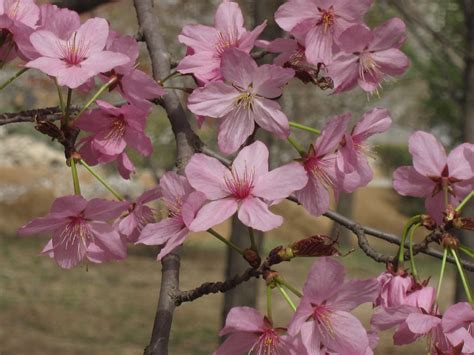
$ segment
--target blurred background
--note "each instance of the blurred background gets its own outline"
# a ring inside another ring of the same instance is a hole
[[[35,131],[31,123],[0,126],[0,354],[140,354],[148,342],[154,317],[159,287],[161,265],[155,261],[156,248],[129,247],[129,257],[123,262],[99,265],[85,264],[70,271],[60,270],[50,258],[37,256],[48,237],[18,238],[16,229],[32,218],[46,214],[54,197],[72,193],[72,183],[60,147]],[[412,163],[406,144],[411,133],[418,129],[431,131],[449,148],[465,140],[473,143],[474,105],[474,4],[469,0],[377,0],[366,18],[369,25],[374,26],[393,16],[401,17],[408,26],[408,40],[403,48],[411,60],[410,70],[402,77],[385,82],[379,96],[370,96],[358,89],[334,97],[314,86],[294,80],[286,90],[281,102],[290,120],[320,128],[330,116],[350,111],[357,120],[366,111],[377,106],[388,107],[395,122],[390,131],[371,140],[377,158],[371,160],[375,175],[374,182],[350,196],[343,196],[334,208],[364,224],[399,235],[407,218],[423,210],[422,201],[398,196],[391,187],[392,172],[396,167]],[[176,310],[170,345],[170,354],[210,354],[219,345],[217,334],[223,323],[223,315],[234,305],[256,305],[265,308],[264,283],[259,279],[225,295],[211,295],[183,305]],[[287,223],[262,237],[262,250],[267,251],[276,246],[317,234],[338,235],[342,252],[354,251],[342,259],[351,277],[373,277],[384,270],[384,266],[367,258],[358,250],[353,237],[324,218],[312,218],[303,209],[287,201],[273,208],[275,212],[284,215]],[[156,107],[149,120],[147,129],[154,142],[155,150],[150,160],[131,155],[139,170],[130,182],[122,180],[112,166],[100,169],[113,186],[127,196],[136,197],[145,189],[155,185],[156,177],[174,166],[174,139],[164,112]],[[185,244],[182,260],[181,289],[190,289],[206,281],[222,280],[243,270],[245,266],[208,234],[193,234]],[[176,39],[184,25],[194,23],[212,24],[218,0],[155,0],[156,9],[173,59],[178,61],[186,50]],[[31,70],[0,93],[1,113],[58,105],[55,89],[46,77]],[[105,17],[116,31],[133,35],[138,31],[132,0],[66,0],[54,2],[80,11],[84,19],[96,16]],[[262,37],[269,39],[282,35],[271,17],[282,0],[239,0],[249,29],[267,19],[270,23]],[[293,284],[301,286],[313,260],[301,259],[276,268]],[[401,348],[393,348],[390,331],[381,336],[377,354],[415,354],[424,352],[425,341]],[[273,166],[297,158],[287,144],[261,136],[271,147]],[[436,285],[440,264],[439,260],[421,256],[418,268],[423,278],[431,277],[432,286]],[[457,298],[454,268],[449,267],[441,295],[442,308]],[[81,183],[85,197],[99,196],[110,197],[98,183],[81,170]],[[229,221],[216,229],[246,246],[247,236],[237,221]],[[274,293],[276,326],[285,326],[291,314],[288,306]],[[198,133],[209,146],[214,147],[216,123],[209,119]],[[0,83],[12,76],[19,68],[20,63],[14,61],[0,70]],[[396,248],[370,238],[372,246],[385,253],[396,253]],[[355,311],[368,327],[370,304]],[[308,133],[294,132],[300,142],[307,145],[315,138]],[[140,66],[149,72],[149,60],[143,44]],[[189,85],[190,81],[174,79],[176,86]],[[74,104],[84,102],[86,97],[76,96]]]

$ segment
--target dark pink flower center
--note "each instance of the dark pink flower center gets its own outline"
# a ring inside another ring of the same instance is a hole
[[[87,224],[87,222],[81,215],[76,217],[71,217],[69,222],[61,232],[60,237],[60,244],[64,244],[64,248],[67,249],[74,245],[80,246],[82,245],[85,249],[94,239],[93,234]]]
[[[382,77],[383,75],[378,64],[373,58],[371,52],[363,52],[359,54],[359,77],[364,81],[370,80],[372,77],[377,79]]]
[[[335,184],[332,177],[327,173],[326,169],[329,168],[329,163],[319,159],[316,155],[310,155],[305,159],[304,163],[304,167],[306,171],[310,174],[316,179],[320,181],[326,188],[334,188]]]
[[[246,198],[251,195],[252,190],[254,186],[254,172],[249,172],[246,167],[243,175],[239,175],[239,173],[234,169],[231,170],[230,175],[224,176],[225,184],[227,188],[231,195],[237,199],[241,200]]]
[[[335,13],[333,7],[331,6],[328,10],[324,9],[318,8],[321,18],[317,25],[323,26],[323,33],[326,34],[332,27],[334,23],[335,19]]]
[[[88,52],[88,46],[86,42],[82,39],[77,41],[77,32],[74,32],[72,36],[66,43],[64,46],[60,46],[61,56],[62,54],[62,60],[71,66],[75,66],[79,64],[86,59]]]
[[[432,181],[436,184],[432,192],[432,196],[434,196],[440,192],[444,191],[445,190],[450,194],[454,196],[455,196],[455,192],[453,186],[455,184],[461,181],[462,180],[449,176],[449,170],[448,165],[445,165],[445,166],[442,172],[441,171],[441,176],[429,177]]]
[[[123,115],[119,115],[112,121],[108,128],[109,131],[106,137],[107,139],[114,140],[121,140],[125,133],[127,125],[127,123],[124,116]]]
[[[229,32],[220,32],[220,30],[217,34],[217,41],[215,45],[215,48],[217,53],[219,57],[223,54],[226,49],[234,47],[237,47],[239,38],[238,33],[236,29],[234,29]]]
[[[279,353],[280,341],[279,335],[277,333],[274,329],[268,328],[269,329],[264,329],[256,344],[250,349],[249,353],[255,352],[256,355],[275,355]]]
[[[175,199],[173,200],[166,199],[164,198],[163,200],[168,210],[168,216],[169,218],[180,217],[181,215],[181,211],[183,203],[182,199],[179,197],[175,197]]]

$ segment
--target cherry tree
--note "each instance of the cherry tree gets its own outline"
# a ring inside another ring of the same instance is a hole
[[[161,246],[157,259],[162,265],[161,289],[151,338],[144,354],[167,354],[171,325],[176,307],[209,294],[244,286],[251,278],[260,278],[266,285],[267,309],[236,307],[229,312],[220,336],[227,336],[215,354],[372,354],[380,333],[394,328],[393,345],[409,344],[421,337],[428,339],[427,351],[434,354],[474,354],[472,293],[464,270],[474,271],[474,263],[460,260],[460,252],[474,258],[474,252],[456,239],[455,230],[474,230],[474,216],[463,216],[463,209],[474,195],[474,144],[463,143],[448,153],[436,137],[427,132],[413,132],[408,143],[414,164],[397,168],[393,176],[393,187],[400,195],[424,198],[426,210],[408,220],[400,237],[362,225],[330,210],[330,198],[365,187],[374,177],[368,161],[368,137],[389,130],[392,121],[388,108],[376,107],[367,112],[351,127],[351,112],[337,112],[313,128],[293,121],[278,102],[290,80],[301,80],[311,89],[328,90],[334,95],[353,89],[375,94],[386,79],[404,74],[410,62],[401,49],[405,39],[405,22],[395,17],[371,29],[363,20],[373,0],[288,0],[275,12],[275,21],[287,34],[268,42],[258,39],[267,23],[247,29],[238,2],[223,0],[216,9],[214,25],[188,24],[176,39],[188,49],[179,63],[172,63],[151,0],[134,0],[139,26],[139,35],[122,34],[113,30],[105,18],[93,18],[81,23],[78,13],[51,5],[38,5],[32,0],[0,0],[0,68],[20,62],[21,70],[0,86],[2,91],[29,69],[45,74],[57,87],[59,106],[0,114],[0,125],[18,122],[34,123],[39,132],[56,140],[64,148],[66,168],[71,170],[74,191],[55,200],[46,216],[38,217],[19,228],[19,236],[45,234],[52,236],[41,252],[66,270],[78,266],[85,258],[94,264],[123,260],[134,243]],[[253,231],[269,231],[289,222],[268,208],[286,199],[302,206],[312,217],[324,216],[353,232],[364,255],[385,265],[370,280],[347,280],[336,238],[315,233],[284,246],[275,245],[267,255],[259,254]],[[130,179],[136,169],[128,153],[131,148],[143,156],[151,156],[153,148],[144,128],[153,105],[161,105],[167,113],[176,142],[176,170],[164,173],[157,186],[132,199],[124,199],[93,167],[113,163],[122,179]],[[206,282],[192,290],[179,289],[180,247],[192,233],[203,231],[246,259],[249,267],[225,282]],[[447,262],[456,265],[468,298],[443,310],[438,304]],[[287,143],[295,158],[270,171],[269,148],[254,137],[257,130],[264,130]],[[302,257],[315,257],[302,291],[278,271],[278,265]],[[249,230],[249,246],[242,250],[212,228],[235,215]],[[218,119],[218,153],[205,146],[189,122],[186,110],[193,114],[199,128],[208,117]],[[415,258],[420,252],[440,259],[440,278],[437,287],[419,277]],[[82,195],[78,169],[86,170],[114,196],[111,200]],[[271,299],[278,292],[295,314],[284,324],[274,324]],[[366,235],[400,246],[396,255],[385,255],[371,248]],[[365,302],[374,305],[369,329],[365,328],[351,311]],[[152,63],[152,78],[137,66],[140,42],[146,44]],[[195,86],[183,88],[166,87],[169,78],[190,76]],[[168,209],[168,217],[158,220],[149,204],[160,199]],[[305,148],[295,137],[302,131],[315,135],[313,143]],[[74,106],[74,92],[88,93],[91,97],[83,107]],[[122,99],[109,103],[100,98],[105,91],[114,92]],[[414,235],[419,228],[424,230],[423,242],[414,243]],[[273,63],[260,65],[256,59],[264,55],[273,58]],[[176,92],[180,88],[189,94],[184,106]],[[433,243],[441,245],[441,249],[431,249]],[[296,305],[289,293],[300,299]]]

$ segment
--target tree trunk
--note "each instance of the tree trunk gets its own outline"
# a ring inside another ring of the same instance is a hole
[[[465,47],[466,51],[465,56],[464,81],[463,117],[461,121],[463,126],[461,127],[464,133],[464,142],[474,143],[474,3],[470,0],[463,0],[462,5],[466,26],[466,30]],[[457,275],[456,286],[456,293],[455,297],[456,301],[466,300],[466,296],[459,275]],[[474,237],[472,232],[465,231],[461,236],[461,243],[474,249]],[[474,216],[474,203],[470,202],[463,210],[463,215],[468,216]],[[474,273],[467,272],[468,281],[470,285],[474,285]]]
[[[338,213],[348,218],[352,219],[354,200],[354,194],[340,193],[339,199],[336,210]],[[354,244],[355,240],[353,237],[353,234],[349,229],[341,227],[338,223],[333,223],[331,234],[332,238],[338,236],[338,240],[341,245],[349,246]]]

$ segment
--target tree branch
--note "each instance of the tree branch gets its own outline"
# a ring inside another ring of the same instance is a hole
[[[62,115],[61,109],[58,107],[47,107],[49,108],[44,108],[28,110],[14,113],[6,113],[0,114],[0,126],[12,123],[34,122],[38,120],[43,121],[53,121],[61,119]],[[73,110],[77,110],[77,108],[73,108]]]
[[[169,338],[175,304],[174,296],[179,290],[180,251],[179,247],[162,259],[162,274],[159,298],[151,339],[149,344],[145,350],[146,355],[167,355]],[[159,19],[154,14],[153,4],[152,0],[134,0],[134,4],[137,14],[140,32],[145,40],[151,59],[154,79],[159,80],[168,76],[170,72],[170,57],[163,38],[160,33]],[[183,171],[186,164],[194,153],[201,150],[202,143],[192,130],[178,96],[175,92],[170,90],[160,101],[167,113],[176,139],[177,151],[176,162],[179,172]]]
[[[56,0],[58,1],[54,1],[54,4],[59,6],[60,7],[66,8],[77,11],[79,13],[87,12],[88,11],[92,10],[96,7],[104,4],[116,1],[117,0]]]
[[[185,302],[190,302],[205,295],[213,293],[224,293],[251,279],[260,277],[261,273],[258,269],[252,268],[248,268],[244,273],[237,275],[230,279],[223,282],[210,282],[204,283],[198,287],[192,290],[179,292],[175,297],[175,305],[178,306]]]

